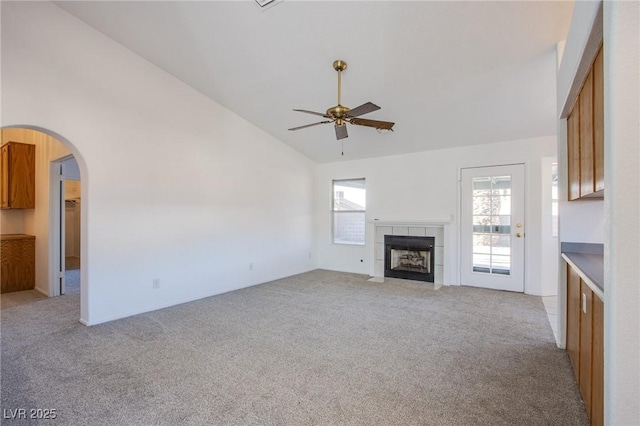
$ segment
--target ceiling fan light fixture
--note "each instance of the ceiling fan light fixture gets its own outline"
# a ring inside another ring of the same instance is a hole
[[[332,65],[338,74],[338,104],[328,109],[323,113],[300,109],[294,109],[294,111],[321,116],[330,120],[296,127],[288,129],[293,131],[321,124],[330,123],[335,123],[336,139],[340,140],[348,137],[346,124],[370,127],[372,127],[379,131],[384,130],[391,130],[395,123],[391,122],[358,118],[363,115],[380,109],[380,107],[370,102],[368,102],[352,109],[346,107],[341,104],[341,73],[347,69],[347,63],[342,60],[335,60]]]

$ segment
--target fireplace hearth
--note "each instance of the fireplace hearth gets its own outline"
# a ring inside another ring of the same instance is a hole
[[[435,237],[385,235],[384,240],[385,245],[384,272],[384,276],[430,282],[434,282],[434,253]]]

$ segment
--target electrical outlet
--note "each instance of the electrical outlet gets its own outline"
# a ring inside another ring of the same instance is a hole
[[[153,284],[152,282],[153,289],[157,289],[160,288],[160,282],[159,278],[155,278],[154,280],[153,278]]]
[[[250,271],[254,270],[254,265],[253,263],[249,263],[249,270],[252,270]]]

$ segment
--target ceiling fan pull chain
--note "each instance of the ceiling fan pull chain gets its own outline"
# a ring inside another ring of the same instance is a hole
[[[345,140],[341,139],[342,149],[341,155],[344,156],[344,141]]]

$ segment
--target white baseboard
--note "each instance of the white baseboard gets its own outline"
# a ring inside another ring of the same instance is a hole
[[[281,276],[269,277],[266,281],[255,283],[251,283],[234,287],[220,289],[213,293],[188,297],[183,299],[179,299],[168,303],[164,303],[153,306],[148,306],[139,310],[121,313],[112,316],[108,316],[89,321],[81,318],[80,321],[84,326],[92,326],[129,317],[158,310],[199,300],[250,287],[263,284],[285,278],[297,275],[315,270],[317,268],[310,268],[312,269],[305,270],[288,275]]]
[[[34,290],[39,293],[45,296],[46,297],[50,297],[48,293],[41,289],[37,287],[35,287]]]

